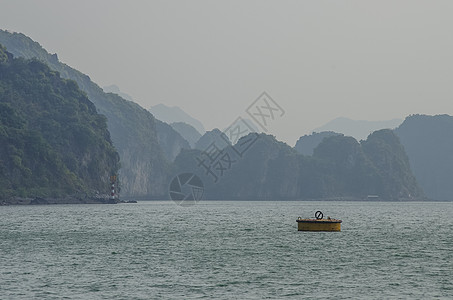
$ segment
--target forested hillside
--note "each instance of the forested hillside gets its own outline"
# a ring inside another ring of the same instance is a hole
[[[71,195],[109,193],[109,176],[117,173],[119,166],[119,157],[112,144],[105,117],[97,113],[95,107],[74,81],[62,79],[59,74],[38,60],[16,59],[0,45],[0,198],[8,198],[13,196],[26,197],[60,197]]]
[[[407,157],[397,137],[389,129],[373,133],[366,141],[359,143],[354,138],[341,135],[330,136],[324,139],[315,150],[313,156],[303,156],[286,144],[278,141],[272,136],[260,134],[254,143],[240,156],[235,154],[234,148],[240,148],[254,138],[255,133],[241,138],[236,145],[226,147],[221,154],[214,155],[209,150],[203,151],[197,150],[183,151],[175,160],[178,172],[193,172],[203,179],[206,187],[206,198],[211,199],[270,199],[358,199],[366,200],[371,195],[381,200],[399,200],[424,199],[423,194],[410,170]],[[219,157],[218,162],[206,165],[213,156]]]
[[[364,141],[359,142],[354,138],[330,133],[304,137],[298,142],[297,151],[308,155],[301,155],[294,149],[270,136],[264,134],[242,137],[236,145],[226,142],[218,129],[205,133],[194,146],[199,150],[189,150],[190,146],[184,138],[170,126],[155,119],[153,115],[134,102],[128,101],[113,93],[106,93],[87,76],[58,61],[57,56],[47,53],[40,45],[24,35],[0,30],[0,42],[4,42],[15,55],[28,58],[35,57],[49,64],[50,69],[38,61],[13,60],[27,65],[41,77],[59,78],[57,71],[61,73],[61,77],[74,79],[77,83],[62,80],[67,88],[58,90],[66,93],[62,98],[72,97],[87,102],[87,106],[92,113],[98,112],[105,115],[113,144],[118,151],[121,161],[120,177],[122,194],[126,196],[157,198],[167,197],[169,180],[179,172],[190,172],[199,173],[206,185],[206,197],[214,199],[365,199],[370,195],[383,200],[425,199],[411,171],[411,165],[430,197],[442,186],[448,195],[449,157],[450,144],[438,138],[431,143],[433,137],[439,132],[449,135],[435,124],[427,131],[409,119],[396,131],[402,140],[404,148],[391,130],[381,130],[373,133]],[[87,179],[93,179],[89,189],[96,189],[105,183],[96,178],[90,178],[90,168],[95,167],[103,171],[105,159],[96,158],[102,165],[94,164],[78,150],[74,157],[58,158],[59,153],[87,145],[100,148],[91,138],[91,131],[75,126],[66,144],[53,141],[64,134],[52,132],[48,137],[42,132],[43,149],[49,145],[49,151],[38,152],[61,160],[62,166],[54,169],[63,179],[73,175],[77,184],[65,188],[72,191],[86,189]],[[228,164],[214,183],[210,171],[219,171],[215,166],[204,170],[199,159],[213,143],[221,148],[226,147],[222,153],[235,153],[235,149],[254,136],[259,136],[253,146],[239,156],[223,162]],[[20,140],[31,138],[34,134],[28,124],[34,120],[23,112],[34,114],[33,108],[16,107],[21,101],[2,105],[2,132],[8,133],[12,130],[25,130]],[[52,90],[39,84],[27,90],[22,88],[8,100],[17,96],[24,98],[36,94],[36,99]],[[24,145],[25,141],[17,141],[18,153],[23,153],[22,162],[26,163],[32,158]],[[12,162],[19,166],[19,161],[15,158],[6,164],[0,165],[4,173],[10,171]],[[44,125],[59,128],[48,118],[40,116]],[[4,51],[1,60],[8,64],[13,58]],[[28,176],[8,174],[14,180],[22,180]],[[427,159],[417,148],[424,149],[433,156]],[[14,88],[11,82],[4,85],[4,92]],[[24,185],[19,184],[14,188],[8,188],[9,192],[17,190]],[[10,155],[15,151],[4,148],[3,153]],[[44,103],[53,99],[51,94],[44,97]],[[419,132],[418,140],[413,138],[414,130]],[[84,120],[86,126],[98,122]],[[86,92],[86,96],[77,89],[77,85]],[[449,122],[443,122],[441,126],[451,127]],[[432,161],[433,170],[425,166]],[[78,109],[69,109],[66,113],[70,114]],[[112,164],[112,170],[118,167],[117,162]],[[81,141],[81,145],[74,144],[75,140]],[[405,149],[409,153],[410,163],[406,154]],[[51,85],[56,82],[46,79]],[[22,82],[13,83],[20,87]],[[45,109],[38,116],[45,115]],[[445,164],[439,163],[443,160],[447,159]],[[11,184],[4,181],[3,186]],[[26,167],[21,172],[28,172]]]
[[[59,61],[56,54],[50,54],[38,43],[20,33],[11,33],[0,29],[0,40],[15,57],[36,58],[48,64],[51,69],[60,72],[61,77],[71,79],[77,82],[81,90],[85,91],[88,97],[94,104],[99,112],[107,117],[107,123],[113,143],[119,153],[121,160],[120,178],[122,195],[127,196],[158,197],[167,194],[167,178],[171,167],[159,144],[156,126],[156,121],[152,114],[132,101],[128,101],[113,93],[106,93],[86,75]],[[174,141],[166,141],[168,145]]]

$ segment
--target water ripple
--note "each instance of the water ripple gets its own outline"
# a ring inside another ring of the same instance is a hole
[[[453,290],[451,262],[453,258],[453,203],[261,202],[203,202],[191,207],[179,207],[170,202],[143,202],[132,205],[74,205],[22,207],[18,206],[0,207],[0,278],[1,298],[10,299],[146,299],[152,298],[173,299],[293,299],[321,297],[328,299],[339,298],[400,299],[453,298]],[[342,232],[336,233],[297,232],[295,219],[299,216],[311,217],[315,210],[322,210],[324,214],[343,219]]]

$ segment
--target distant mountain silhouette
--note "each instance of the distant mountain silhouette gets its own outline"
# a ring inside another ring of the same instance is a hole
[[[195,144],[195,148],[199,150],[205,150],[213,143],[215,143],[216,147],[217,147],[221,149],[232,144],[231,143],[228,139],[219,129],[216,128],[211,131],[207,131]],[[223,134],[224,138],[221,138]]]
[[[313,155],[313,152],[316,147],[322,142],[324,138],[326,138],[337,135],[341,135],[340,134],[335,132],[329,131],[324,131],[326,132],[322,132],[318,133],[314,132],[310,135],[305,135],[299,138],[299,139],[296,143],[295,147],[294,147],[297,152],[304,155]]]
[[[453,200],[453,116],[445,115],[427,116],[429,115],[413,115],[406,118],[405,120],[395,131],[405,149],[408,156],[412,170],[417,180],[427,197],[437,200]]]
[[[179,108],[157,105],[151,109],[162,121],[157,120],[150,112],[114,93],[106,93],[87,76],[58,61],[58,57],[45,51],[40,45],[22,34],[12,34],[0,30],[0,42],[5,40],[14,55],[42,60],[63,77],[73,79],[95,105],[98,112],[107,117],[107,124],[114,145],[120,156],[122,195],[162,198],[167,193],[169,180],[173,172],[191,172],[199,174],[205,184],[207,194],[214,199],[332,199],[345,198],[363,199],[370,195],[378,195],[382,200],[423,199],[423,195],[412,174],[404,148],[408,151],[412,168],[421,174],[419,181],[423,183],[431,198],[439,199],[452,194],[451,187],[453,153],[452,136],[453,128],[450,116],[432,117],[410,116],[397,130],[399,140],[391,130],[384,129],[369,135],[374,128],[391,128],[398,125],[398,120],[381,122],[355,121],[341,117],[329,123],[331,130],[364,139],[361,143],[349,136],[337,135],[324,138],[314,149],[312,156],[303,156],[286,144],[264,134],[244,136],[232,145],[222,139],[222,132],[216,129],[203,135],[196,144],[196,149],[191,149],[187,141],[166,122],[186,122],[204,133],[204,126]],[[219,149],[228,144],[217,157],[220,161],[208,168],[197,159],[201,154],[206,161],[210,153],[202,152],[214,142]],[[4,122],[16,122],[5,105]],[[220,182],[212,183],[212,172],[219,173]],[[12,162],[19,165],[20,159],[13,157]],[[76,167],[80,164],[76,160],[70,163]],[[21,88],[17,90],[23,94],[27,90]],[[82,132],[81,139],[90,136]],[[46,91],[44,84],[39,90]],[[254,141],[248,149],[249,141]],[[175,162],[170,161],[177,155]],[[53,100],[46,96],[44,100]],[[102,139],[93,139],[92,143]],[[24,176],[29,173],[24,169]]]
[[[251,130],[251,132],[255,132],[259,133],[263,130],[261,130],[256,126],[255,122],[254,122],[248,118],[242,118],[241,117],[242,121],[246,122],[248,126]],[[229,127],[232,124],[228,124]],[[225,127],[224,130],[228,128],[226,127]]]
[[[183,148],[187,149],[191,147],[187,140],[180,133],[167,123],[156,118],[156,126],[158,142],[163,151],[163,153],[168,160],[173,161],[175,158]],[[122,92],[117,85],[111,85],[103,88],[106,93],[113,93],[118,95],[124,99],[134,102],[133,98],[129,95]]]
[[[186,123],[182,122],[174,122],[176,123],[171,123],[170,126],[182,136],[185,140],[189,142],[191,148],[194,148],[196,143],[201,137],[202,135],[192,126]]]
[[[341,133],[347,136],[351,136],[359,140],[365,140],[368,136],[368,135],[377,130],[384,129],[393,129],[400,125],[404,121],[400,119],[396,119],[381,121],[354,120],[347,118],[343,117],[339,117],[313,130],[313,132],[318,132],[331,131]]]
[[[104,92],[109,93],[114,93],[120,96],[124,99],[131,101],[134,101],[134,99],[129,95],[121,91],[118,86],[113,84],[113,85],[103,87]]]
[[[366,141],[359,142],[352,137],[338,135],[325,138],[315,150],[313,156],[304,156],[297,153],[293,148],[269,135],[263,134],[250,134],[241,138],[234,146],[227,146],[217,156],[199,150],[182,150],[175,160],[175,166],[179,172],[194,172],[204,181],[207,199],[251,200],[318,199],[356,199],[367,200],[369,195],[376,195],[380,200],[424,199],[423,194],[410,170],[408,159],[399,140],[391,130],[381,130],[370,135]],[[247,146],[250,141],[256,141],[249,147]]]
[[[158,104],[151,107],[149,110],[156,118],[169,124],[177,122],[183,122],[188,124],[194,127],[202,136],[206,131],[202,123],[188,114],[180,108],[176,106],[172,107],[167,106],[164,104]]]
[[[163,151],[164,154],[168,160],[173,161],[179,153],[180,153],[181,149],[191,149],[189,142],[180,135],[177,131],[173,129],[173,127],[166,123],[156,119],[156,126],[158,142]]]
[[[223,131],[229,138],[232,144],[236,143],[241,137],[242,137],[254,132],[258,133],[262,132],[256,125],[253,121],[247,118],[238,118],[238,119],[233,122],[235,123],[229,124],[228,123],[228,127],[224,128]]]

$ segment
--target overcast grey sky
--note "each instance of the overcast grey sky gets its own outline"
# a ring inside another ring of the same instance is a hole
[[[261,1],[194,1],[30,0],[1,0],[0,28],[24,33],[40,43],[50,52],[58,54],[60,60],[88,75],[101,86],[116,84],[145,108],[161,103],[171,106],[176,105],[204,123],[206,128],[225,127],[239,116],[244,116],[246,108],[264,91],[268,92],[285,111],[285,116],[269,124],[270,132],[291,145],[302,135],[334,118],[341,116],[356,119],[381,120],[404,117],[410,114],[421,113],[430,114],[453,113],[453,1],[338,1]]]

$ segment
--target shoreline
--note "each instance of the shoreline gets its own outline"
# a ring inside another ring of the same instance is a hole
[[[171,202],[174,200],[166,199],[146,199],[142,197],[138,197],[133,200],[135,198],[129,197],[125,197],[125,200],[121,200],[115,199],[115,200],[100,198],[87,198],[83,199],[75,197],[53,198],[48,198],[38,197],[30,198],[12,197],[12,198],[0,200],[0,206],[21,205],[48,205],[71,204],[111,204],[132,203],[136,203],[136,200],[145,202],[162,201],[167,201]],[[262,201],[269,202],[267,201],[282,202],[286,201],[297,202],[332,202],[336,201],[343,202],[453,202],[453,200],[437,200],[425,198],[417,199],[409,199],[405,198],[394,200],[357,198],[349,197],[332,197],[328,198],[306,199],[202,199],[195,202],[212,201],[228,201],[245,202],[249,201],[256,202]]]
[[[90,198],[88,197],[83,199],[81,198],[66,196],[68,197],[60,198],[34,197],[31,198],[13,197],[6,199],[0,199],[0,206],[19,205],[48,205],[69,204],[115,204],[120,202],[119,200],[115,200],[100,198]]]

